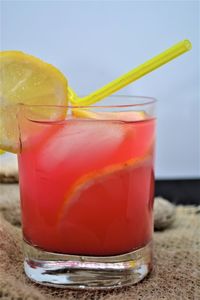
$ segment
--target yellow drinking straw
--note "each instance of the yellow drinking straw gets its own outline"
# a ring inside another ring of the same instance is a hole
[[[165,51],[149,60],[132,70],[107,84],[101,88],[82,98],[79,98],[71,88],[69,88],[69,94],[70,102],[74,105],[78,105],[85,106],[93,104],[100,100],[107,97],[112,94],[121,89],[130,83],[135,81],[140,78],[156,69],[177,57],[182,54],[188,51],[192,48],[192,43],[188,40],[184,40],[171,47]]]

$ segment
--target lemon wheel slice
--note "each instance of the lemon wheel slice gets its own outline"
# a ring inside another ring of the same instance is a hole
[[[91,188],[92,186],[101,185],[106,181],[113,178],[117,178],[118,177],[120,182],[122,174],[127,174],[134,169],[146,163],[147,165],[150,160],[150,152],[145,155],[141,157],[139,157],[133,158],[127,161],[107,166],[102,169],[96,170],[87,174],[84,175],[77,180],[68,191],[66,195],[65,194],[65,199],[61,206],[59,210],[58,217],[58,222],[59,222],[63,219],[65,215],[66,209],[70,203],[79,198],[82,192],[85,192]]]
[[[44,62],[37,58],[18,51],[5,51],[0,53],[0,147],[1,149],[16,153],[19,149],[19,138],[17,114],[17,108],[19,103],[31,105],[67,105],[67,80],[61,72],[51,65]],[[46,113],[45,117],[51,119],[52,115],[52,110]],[[54,113],[54,119],[55,117],[55,111]]]
[[[74,118],[86,119],[101,120],[107,120],[124,121],[128,122],[135,121],[141,121],[146,119],[147,117],[146,113],[143,111],[129,111],[109,112],[96,112],[89,109],[83,109],[75,108],[71,110]]]

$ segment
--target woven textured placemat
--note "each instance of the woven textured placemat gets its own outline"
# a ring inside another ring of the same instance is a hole
[[[4,300],[18,300],[22,299],[33,300],[39,299],[52,300],[66,299],[73,300],[77,299],[92,300],[131,300],[148,299],[159,300],[165,299],[174,300],[183,300],[187,299],[196,300],[200,300],[200,207],[186,206],[177,206],[176,219],[172,227],[164,231],[154,233],[154,270],[148,277],[141,282],[133,286],[107,292],[103,291],[86,292],[82,291],[70,291],[66,289],[57,289],[39,286],[29,281],[25,276],[23,272],[23,256],[21,246],[21,240],[20,217],[18,189],[18,185],[14,184],[10,185],[0,185],[0,193],[1,197],[0,202],[0,298]]]

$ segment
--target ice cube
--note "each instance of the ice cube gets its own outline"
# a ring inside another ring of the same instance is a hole
[[[59,125],[60,129],[45,143],[41,149],[40,158],[40,165],[46,170],[50,170],[65,162],[72,166],[72,159],[74,166],[80,164],[90,164],[94,161],[102,160],[111,156],[113,152],[117,149],[124,139],[126,133],[122,123],[116,121],[72,120],[68,120]]]

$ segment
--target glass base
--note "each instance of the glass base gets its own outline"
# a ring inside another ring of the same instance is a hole
[[[152,267],[152,243],[147,244],[145,247],[138,249],[132,252],[121,255],[113,256],[103,256],[99,257],[91,256],[79,256],[46,252],[30,245],[24,241],[24,251],[25,253],[24,268],[26,275],[33,281],[40,284],[50,286],[77,289],[107,289],[131,285],[140,281],[148,274]]]

